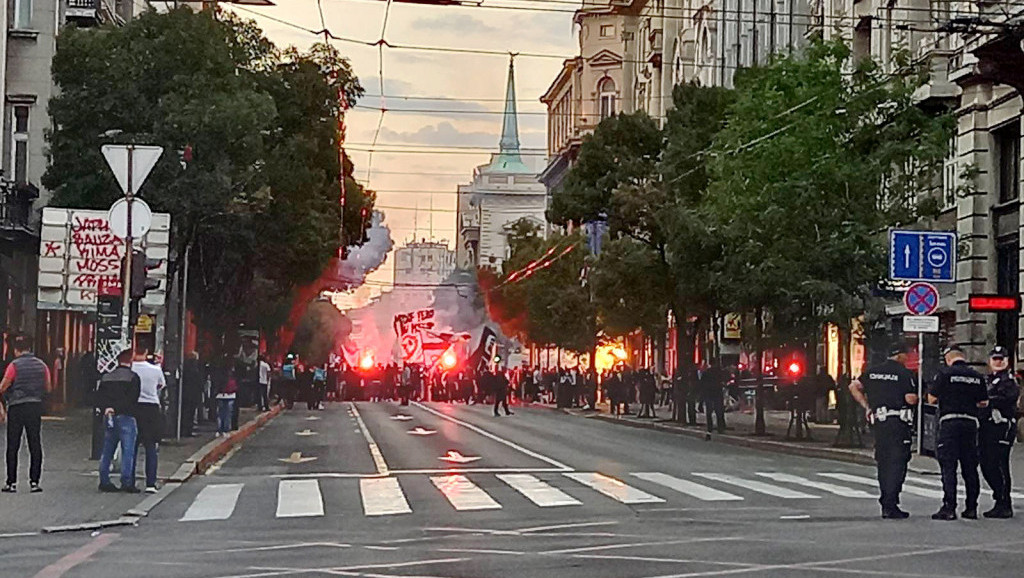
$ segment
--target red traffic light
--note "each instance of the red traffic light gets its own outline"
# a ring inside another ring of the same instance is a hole
[[[1020,296],[1008,295],[974,294],[969,296],[968,306],[970,312],[1001,312],[1005,311],[1014,312],[1020,311],[1021,307],[1021,301]]]

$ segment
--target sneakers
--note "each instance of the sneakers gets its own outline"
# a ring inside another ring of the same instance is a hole
[[[949,521],[956,520],[957,516],[954,510],[943,507],[937,512],[930,517],[934,520],[938,520]]]
[[[910,514],[902,510],[897,507],[891,508],[883,509],[882,514],[882,519],[906,519],[910,517]]]
[[[0,492],[7,493],[14,493],[17,491],[16,488],[16,484],[14,483],[9,483],[2,487],[1,489],[0,487]]]
[[[107,493],[115,493],[120,492],[119,488],[113,484],[108,483],[106,484],[100,484],[98,488],[100,492]]]
[[[43,491],[38,482],[31,482],[30,485],[30,493],[40,493]]]
[[[967,508],[961,512],[961,517],[965,519],[975,520],[979,519],[978,518],[977,508]]]
[[[1013,517],[1013,510],[1009,506],[997,505],[990,510],[983,513],[983,516],[988,519],[1008,519]]]
[[[145,490],[146,494],[154,494],[158,493],[158,489],[154,486],[147,486]]]

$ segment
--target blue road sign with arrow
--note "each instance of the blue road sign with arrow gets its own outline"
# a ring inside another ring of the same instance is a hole
[[[889,279],[896,281],[955,282],[956,256],[956,233],[948,232],[894,230],[890,232],[890,256]]]

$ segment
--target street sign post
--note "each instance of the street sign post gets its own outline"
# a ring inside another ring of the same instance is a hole
[[[955,282],[957,233],[949,232],[893,230],[890,233],[890,256],[889,279],[896,281]]]
[[[904,295],[904,303],[909,313],[913,315],[929,315],[937,309],[939,304],[939,295],[937,290],[932,284],[921,282],[916,282],[909,287]]]
[[[124,201],[125,263],[123,290],[122,338],[126,348],[131,348],[133,341],[129,326],[130,312],[131,259],[133,243],[134,196],[156,163],[163,151],[163,147],[127,144],[125,145],[102,145],[101,151],[125,195]],[[110,209],[113,214],[117,203]]]
[[[923,398],[924,393],[923,388],[924,348],[924,333],[937,333],[939,329],[939,317],[923,314],[903,316],[903,329],[905,333],[917,333],[918,339],[918,376],[917,391],[919,402],[917,416],[917,450],[919,455],[922,453],[924,430]],[[935,287],[922,283],[915,283],[911,288],[921,285],[931,288],[933,292]],[[937,305],[937,294],[935,294],[935,305],[930,306],[932,312]],[[911,306],[908,302],[908,310],[911,310]],[[905,298],[905,302],[909,300]]]

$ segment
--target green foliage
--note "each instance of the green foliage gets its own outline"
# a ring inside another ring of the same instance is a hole
[[[307,53],[277,49],[253,23],[228,14],[179,8],[163,14],[149,12],[121,27],[107,26],[91,29],[66,28],[60,35],[52,69],[59,92],[49,105],[53,128],[48,134],[50,163],[42,183],[54,192],[55,205],[86,208],[107,208],[121,193],[100,152],[101,144],[130,142],[163,145],[165,152],[139,193],[155,210],[172,213],[173,240],[179,256],[187,244],[193,246],[190,294],[200,325],[219,330],[243,322],[272,330],[282,321],[293,288],[316,279],[342,243],[342,221],[346,243],[361,241],[367,223],[362,214],[373,204],[373,194],[362,189],[352,177],[351,162],[340,163],[337,118],[343,100],[350,107],[363,92],[347,61],[328,45],[316,45]],[[345,172],[345,215],[341,215],[339,175]],[[179,155],[188,146],[194,159],[185,166]]]

